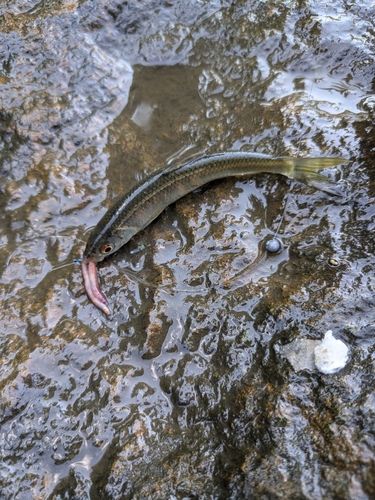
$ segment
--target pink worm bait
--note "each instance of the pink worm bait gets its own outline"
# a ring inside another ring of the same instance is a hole
[[[104,312],[108,317],[111,313],[108,304],[107,300],[101,290],[99,284],[97,271],[97,267],[96,263],[85,258],[82,262],[82,273],[86,292],[92,303]]]

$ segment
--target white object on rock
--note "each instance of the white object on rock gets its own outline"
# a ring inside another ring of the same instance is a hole
[[[325,333],[324,338],[320,344],[314,348],[315,360],[315,364],[319,371],[325,374],[331,374],[335,373],[344,367],[347,363],[349,350],[345,343],[340,340],[334,338],[331,329]]]

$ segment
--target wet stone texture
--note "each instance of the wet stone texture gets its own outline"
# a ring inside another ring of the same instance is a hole
[[[0,497],[7,500],[162,499],[371,499],[375,497],[374,247],[375,205],[374,114],[375,110],[374,7],[364,1],[187,1],[165,2],[4,0],[0,6],[0,206],[0,357]],[[87,300],[78,264],[88,235],[115,198],[145,176],[192,154],[228,150],[253,150],[274,155],[341,156],[351,161],[325,172],[339,187],[343,196],[334,196],[277,175],[259,175],[246,180],[224,179],[190,194],[175,203],[119,252],[100,265],[100,280],[114,313],[107,318]],[[336,375],[322,375],[310,364],[289,364],[290,345],[315,345],[329,329],[350,348],[348,365]],[[276,234],[283,246],[280,254],[268,255],[264,244]]]

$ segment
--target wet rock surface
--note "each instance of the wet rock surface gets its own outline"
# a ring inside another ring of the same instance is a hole
[[[114,2],[100,1],[24,2],[11,0],[0,5],[0,88],[0,182],[2,215],[0,219],[0,356],[0,486],[3,499],[138,499],[149,498],[370,499],[375,496],[374,357],[374,95],[374,9],[364,2],[225,2]],[[118,194],[146,175],[193,154],[240,148],[276,155],[343,156],[351,161],[327,172],[343,193],[336,197],[275,175],[260,175],[245,180],[223,179],[181,199],[99,268],[101,281],[114,315],[107,319],[85,296],[79,266],[72,261],[81,256],[88,233]],[[350,348],[350,362],[339,374],[327,375],[288,363],[285,348],[298,339],[319,341],[329,329]],[[283,247],[278,254],[266,253],[266,243],[276,235]]]

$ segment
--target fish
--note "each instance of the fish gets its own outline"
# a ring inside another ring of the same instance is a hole
[[[85,290],[92,303],[110,317],[111,312],[106,298],[100,288],[97,271],[97,264],[117,251],[139,232],[154,220],[165,208],[185,195],[214,180],[229,177],[246,177],[261,173],[270,173],[279,174],[292,178],[333,194],[338,194],[337,190],[329,179],[316,171],[349,161],[343,158],[329,157],[296,158],[290,157],[276,157],[252,152],[230,151],[196,157],[176,164],[146,178],[117,199],[90,234],[82,257],[82,273]]]

